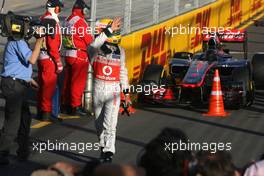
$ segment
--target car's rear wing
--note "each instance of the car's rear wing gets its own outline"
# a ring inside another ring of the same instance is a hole
[[[221,43],[243,43],[244,56],[246,60],[247,59],[248,51],[248,43],[247,34],[246,30],[239,30],[235,29],[233,30],[228,30],[224,31],[221,33],[214,33],[204,34],[203,37],[203,48],[205,48],[205,46],[211,37],[217,35],[218,38]]]

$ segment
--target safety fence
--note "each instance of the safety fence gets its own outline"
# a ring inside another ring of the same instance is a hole
[[[226,27],[236,28],[257,15],[262,17],[263,15],[264,0],[218,0],[215,2],[175,17],[150,27],[135,31],[123,37],[122,44],[126,51],[126,60],[129,73],[130,82],[138,81],[141,77],[146,65],[153,63],[161,64],[166,66],[168,62],[173,56],[176,51],[188,51],[194,53],[200,51],[202,48],[202,35],[201,31],[197,31],[190,33],[187,29],[194,27],[199,29],[208,28],[228,28]],[[143,23],[131,20],[132,24],[131,30],[136,28],[134,27],[139,27]],[[159,15],[165,18],[170,17],[160,10]],[[144,8],[140,7],[140,1],[138,1],[139,4],[137,8],[142,8],[147,13],[149,13],[146,5]],[[181,33],[180,28],[186,30]],[[150,25],[146,22],[145,26]],[[144,3],[146,2],[151,0],[145,0]],[[132,19],[136,19],[136,17],[132,17]],[[203,4],[200,0],[200,5]],[[138,18],[142,15],[138,15]],[[159,18],[160,21],[163,18]],[[133,11],[135,10],[133,6]]]
[[[128,34],[131,32],[145,28],[169,19],[176,16],[198,8],[204,6],[208,4],[217,1],[215,0],[106,0],[92,0],[92,16],[94,21],[96,17],[97,18],[101,18],[119,16],[124,17],[124,26],[122,30],[123,34]]]

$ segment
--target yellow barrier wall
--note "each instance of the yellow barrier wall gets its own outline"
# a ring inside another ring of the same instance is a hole
[[[129,71],[129,77],[131,82],[135,82],[138,81],[142,74],[146,65],[151,63],[166,64],[176,51],[185,51],[196,52],[201,50],[202,35],[193,33],[191,34],[180,34],[173,36],[169,35],[168,30],[174,27],[178,27],[182,26],[187,27],[226,27],[230,27],[234,28],[242,24],[258,13],[262,13],[264,5],[264,0],[219,0],[216,2],[208,5],[204,7],[179,16],[154,26],[135,32],[123,37],[121,45],[126,49],[127,66]]]

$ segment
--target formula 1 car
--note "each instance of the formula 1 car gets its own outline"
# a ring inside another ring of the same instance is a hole
[[[251,63],[247,59],[247,33],[243,30],[232,30],[216,35],[208,34],[203,37],[203,47],[204,51],[200,53],[194,54],[187,52],[181,52],[175,53],[174,57],[169,62],[168,66],[164,66],[156,64],[148,65],[145,69],[142,80],[142,86],[149,86],[152,91],[150,95],[140,94],[139,97],[140,101],[151,103],[176,102],[177,103],[205,104],[208,102],[211,92],[214,73],[217,68],[219,70],[222,89],[225,105],[236,109],[252,105],[254,101],[254,82],[253,80]],[[243,43],[244,57],[245,58],[241,59],[234,58],[229,54],[229,50],[223,48],[223,43]]]

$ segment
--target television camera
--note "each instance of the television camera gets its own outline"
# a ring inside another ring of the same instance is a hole
[[[33,17],[27,16],[17,15],[10,11],[6,14],[0,14],[0,34],[2,37],[6,37],[10,38],[10,37],[15,40],[26,39],[28,40],[34,36],[34,37],[38,38],[42,36],[43,35],[54,35],[53,33],[49,34],[47,30],[42,30],[46,32],[41,33],[36,32],[37,30],[35,29],[39,28],[50,29],[52,28],[52,26],[54,30],[56,26],[56,21],[52,19],[43,19],[45,20],[34,19]]]

